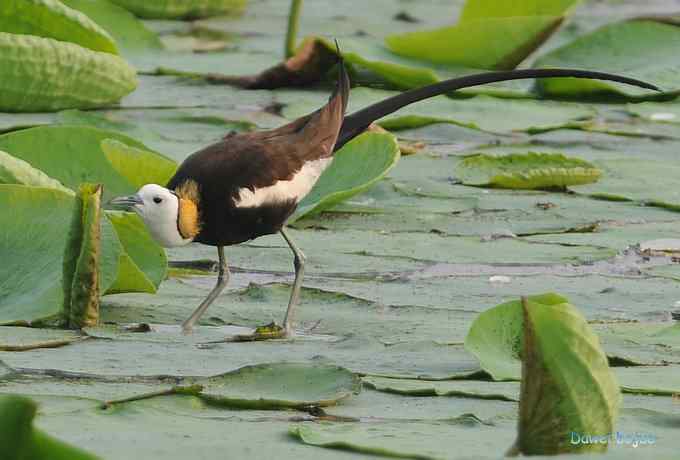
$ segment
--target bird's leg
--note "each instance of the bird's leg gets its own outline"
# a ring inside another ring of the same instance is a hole
[[[294,254],[294,259],[295,277],[286,313],[284,319],[283,326],[285,334],[288,337],[292,336],[294,332],[293,325],[293,320],[296,306],[299,300],[300,290],[304,272],[305,260],[305,256],[292,240],[285,230],[282,228],[280,232]]]
[[[224,246],[218,246],[219,268],[218,277],[216,285],[204,300],[186,320],[182,324],[182,329],[185,334],[191,333],[194,325],[201,317],[213,302],[220,294],[226,286],[229,280],[229,272],[226,260],[224,254]]]

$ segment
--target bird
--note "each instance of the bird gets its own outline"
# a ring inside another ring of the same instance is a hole
[[[333,160],[334,153],[351,140],[367,130],[372,123],[412,103],[465,88],[496,82],[520,79],[566,77],[607,80],[659,91],[656,86],[639,80],[609,73],[575,69],[543,68],[485,72],[450,79],[400,93],[350,114],[345,114],[350,93],[350,81],[342,56],[338,53],[336,85],[326,104],[317,110],[280,127],[268,130],[228,134],[218,141],[188,156],[166,185],[145,184],[133,195],[115,198],[109,203],[131,209],[140,216],[152,237],[163,247],[183,246],[193,242],[216,247],[219,260],[217,282],[207,296],[182,324],[183,333],[190,333],[197,322],[228,284],[230,274],[223,248],[279,232],[293,253],[294,280],[282,325],[266,330],[272,337],[287,338],[294,336],[294,315],[299,299],[305,266],[305,256],[285,228],[285,223]]]

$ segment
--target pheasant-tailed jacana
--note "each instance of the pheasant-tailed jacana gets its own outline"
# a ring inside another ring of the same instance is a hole
[[[532,78],[570,77],[609,80],[655,90],[655,86],[638,80],[606,73],[568,69],[529,69],[481,73],[448,80],[407,91],[345,116],[350,86],[342,58],[338,62],[339,74],[336,88],[325,107],[274,130],[233,134],[189,156],[181,165],[165,187],[154,184],[144,185],[135,195],[116,198],[110,203],[130,207],[140,215],[154,238],[165,247],[180,246],[195,242],[218,247],[219,273],[216,285],[205,299],[181,326],[188,333],[226,285],[229,275],[223,247],[244,242],[268,234],[280,233],[293,252],[295,276],[281,335],[292,336],[294,310],[298,301],[304,268],[304,256],[284,229],[284,224],[304,196],[308,194],[324,170],[332,161],[334,152],[367,129],[371,123],[409,104],[463,88],[501,81]]]

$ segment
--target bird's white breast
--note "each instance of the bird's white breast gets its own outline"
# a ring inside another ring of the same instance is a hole
[[[267,204],[292,200],[298,202],[308,194],[323,172],[332,161],[332,157],[308,162],[289,180],[280,180],[271,185],[257,189],[253,191],[247,188],[241,188],[239,191],[239,199],[235,202],[236,207],[255,207]]]

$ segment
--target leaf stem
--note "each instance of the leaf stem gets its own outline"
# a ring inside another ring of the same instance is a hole
[[[299,17],[302,6],[303,0],[291,0],[291,6],[289,11],[287,32],[286,35],[284,52],[285,58],[289,58],[294,55],[295,51],[296,40],[299,22]]]
[[[202,392],[203,388],[201,385],[191,385],[187,386],[175,386],[167,389],[141,394],[115,400],[111,400],[103,402],[100,407],[102,409],[108,409],[117,404],[118,404],[142,400],[160,396],[179,395],[192,395],[196,396]]]

